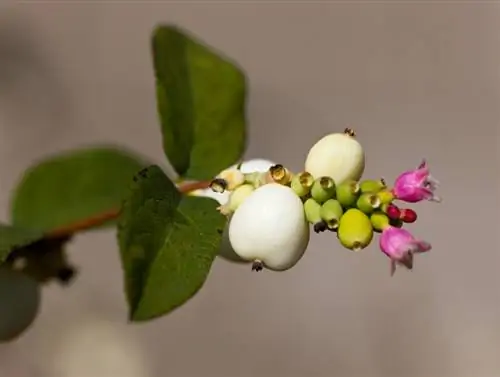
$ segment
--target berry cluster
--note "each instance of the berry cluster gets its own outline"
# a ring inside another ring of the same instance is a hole
[[[212,181],[210,188],[217,193],[231,193],[219,208],[220,212],[229,217],[229,241],[234,252],[244,261],[253,262],[253,270],[269,269],[279,271],[287,270],[297,263],[306,250],[309,240],[309,223],[316,234],[327,231],[334,233],[342,246],[353,251],[360,251],[372,243],[375,233],[380,233],[379,244],[381,251],[391,259],[391,276],[398,265],[413,269],[413,255],[431,250],[431,246],[428,242],[418,239],[402,226],[406,223],[413,223],[418,219],[415,210],[397,207],[395,200],[414,203],[424,200],[439,201],[435,193],[438,183],[430,174],[425,160],[415,169],[406,171],[398,176],[392,187],[388,187],[384,179],[361,180],[365,164],[364,153],[352,130],[346,129],[344,133],[327,135],[312,147],[307,157],[304,171],[296,175],[282,165],[272,164],[264,169],[246,170],[239,166],[225,170]]]

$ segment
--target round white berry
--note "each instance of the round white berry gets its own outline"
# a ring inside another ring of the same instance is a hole
[[[229,225],[229,240],[234,251],[241,259],[258,264],[271,270],[283,271],[291,268],[301,259],[308,245],[309,239],[309,226],[306,220],[302,202],[290,187],[274,183],[270,183],[257,188],[238,208],[232,216]]]
[[[315,178],[326,177],[332,177],[336,184],[339,185],[349,180],[359,180],[364,172],[365,164],[365,156],[363,148],[359,142],[354,137],[347,133],[335,133],[325,136],[313,145],[308,154],[305,163],[305,171],[309,172]]]

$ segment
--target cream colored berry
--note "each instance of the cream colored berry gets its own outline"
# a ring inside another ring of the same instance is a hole
[[[291,188],[277,183],[270,183],[258,188],[243,202],[232,216],[229,226],[229,240],[234,251],[241,259],[253,262],[255,269],[266,268],[277,271],[283,271],[291,268],[300,260],[306,250],[309,240],[309,226],[306,220],[302,202]]]
[[[252,159],[243,162],[240,167],[240,171],[244,174],[257,173],[265,173],[276,163],[265,159]],[[248,263],[248,261],[242,260],[233,250],[229,241],[228,228],[227,224],[223,234],[221,247],[219,252],[219,256],[228,261],[242,263]],[[193,191],[190,195],[211,198],[215,200],[222,206],[224,206],[228,204],[231,193],[232,192],[226,191],[222,193],[217,193],[210,188],[206,189]],[[233,165],[228,169],[237,169],[238,165]]]
[[[337,186],[349,180],[356,181],[360,179],[364,171],[365,165],[365,156],[363,148],[350,131],[351,130],[347,130],[343,133],[335,133],[327,135],[314,144],[307,156],[305,163],[305,171],[309,172],[314,178],[327,177],[332,177]]]

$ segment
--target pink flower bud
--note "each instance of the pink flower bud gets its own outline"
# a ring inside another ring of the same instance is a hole
[[[381,251],[389,257],[391,261],[391,277],[395,272],[397,264],[403,266],[410,270],[413,268],[413,258],[414,254],[422,253],[431,250],[431,245],[427,242],[417,239],[408,231],[404,229],[391,226],[389,226],[382,231],[379,240],[379,244]]]
[[[410,209],[401,209],[400,219],[404,222],[407,223],[414,223],[417,219],[417,214],[414,210]]]
[[[434,192],[440,183],[430,175],[429,169],[425,160],[415,169],[405,172],[399,175],[395,182],[394,187],[392,191],[395,196],[395,198],[406,202],[415,203],[423,200],[427,200],[436,202],[440,202],[441,200]]]

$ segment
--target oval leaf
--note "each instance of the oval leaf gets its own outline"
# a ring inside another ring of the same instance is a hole
[[[222,170],[235,163],[240,159],[245,149],[246,99],[246,79],[244,73],[233,63],[202,43],[175,27],[169,26],[159,26],[154,33],[152,43],[153,58],[156,81],[157,103],[163,134],[163,148],[170,162],[179,175],[186,179],[196,179],[201,180],[210,179]]]
[[[220,246],[222,229],[225,225],[226,218],[217,211],[217,202],[211,199],[187,196],[183,196],[158,166],[151,166],[138,174],[123,207],[118,226],[118,237],[125,278],[125,288],[129,305],[131,321],[143,321],[164,315],[185,303],[203,286]]]
[[[140,158],[122,150],[114,148],[96,147],[75,150],[57,155],[44,160],[27,170],[15,191],[12,202],[12,223],[23,227],[48,231],[119,207],[127,192],[133,177],[136,173],[147,165]]]
[[[31,244],[43,238],[43,233],[29,229],[22,228],[14,226],[4,224],[0,224],[0,263],[4,262],[12,251],[22,248]]]

